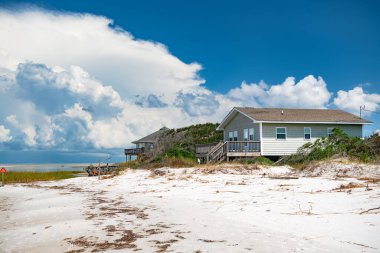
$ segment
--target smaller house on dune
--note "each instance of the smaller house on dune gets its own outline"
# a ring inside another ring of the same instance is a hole
[[[156,146],[159,136],[164,132],[168,131],[170,129],[166,127],[162,127],[161,129],[142,138],[132,142],[132,143],[136,145],[135,148],[125,149],[125,153],[127,161],[132,159],[132,157],[138,157],[143,155],[151,150]]]
[[[222,130],[224,138],[222,142],[205,147],[205,145],[200,145],[196,147],[196,156],[203,159],[207,162],[216,162],[238,157],[271,156],[279,156],[288,155],[296,153],[298,148],[308,142],[312,142],[319,138],[331,135],[334,128],[340,128],[350,136],[363,138],[363,125],[373,123],[344,111],[340,110],[320,109],[296,109],[274,108],[259,108],[237,107],[232,109],[219,125],[217,130]]]

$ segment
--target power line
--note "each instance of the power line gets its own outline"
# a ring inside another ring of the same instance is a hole
[[[365,108],[365,104],[364,106],[360,106],[360,118],[362,118],[362,111],[364,111],[372,113],[379,114],[380,116],[380,111],[375,111],[369,110]]]
[[[362,111],[365,111],[373,113],[380,114],[380,111],[375,111],[369,110],[362,108]]]

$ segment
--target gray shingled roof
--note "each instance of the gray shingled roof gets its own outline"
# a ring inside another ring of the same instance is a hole
[[[132,142],[133,144],[142,143],[155,143],[160,135],[162,133],[169,130],[169,128],[165,127],[163,127],[157,131],[146,136],[138,140]]]
[[[258,108],[240,107],[236,107],[237,110],[258,121],[293,122],[318,122],[355,123],[364,124],[373,122],[358,117],[358,116],[352,114],[341,110],[333,109],[297,109],[275,108]]]

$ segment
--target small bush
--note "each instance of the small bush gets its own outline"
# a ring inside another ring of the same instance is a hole
[[[196,162],[192,159],[180,157],[175,158],[173,157],[160,157],[162,158],[153,161],[149,163],[144,163],[142,166],[142,168],[146,168],[148,169],[152,168],[169,167],[179,168],[188,167],[194,167],[196,164]]]
[[[245,159],[244,158],[238,159],[236,159],[232,162],[236,163],[243,164],[248,164],[265,165],[273,165],[273,161],[263,156],[259,156],[257,157]]]

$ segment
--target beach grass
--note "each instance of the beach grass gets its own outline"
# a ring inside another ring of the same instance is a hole
[[[5,184],[10,183],[28,183],[38,181],[45,181],[60,180],[75,177],[75,174],[82,173],[82,171],[60,171],[38,172],[26,172],[10,171],[5,173],[4,177],[5,181]],[[0,177],[0,183],[1,181],[1,175]]]

